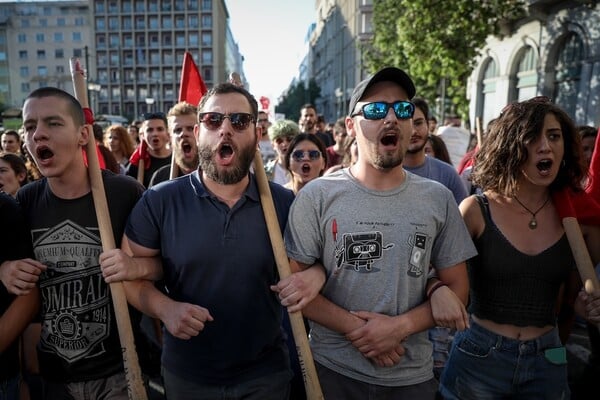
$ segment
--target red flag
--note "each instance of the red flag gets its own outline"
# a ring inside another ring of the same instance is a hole
[[[190,53],[186,51],[184,55],[180,85],[179,94],[179,101],[185,101],[196,106],[197,106],[201,98],[208,90]]]

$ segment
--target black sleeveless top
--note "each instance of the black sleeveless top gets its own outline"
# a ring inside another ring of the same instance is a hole
[[[522,253],[513,246],[500,231],[491,218],[488,201],[485,196],[478,195],[477,200],[484,216],[485,226],[482,236],[473,240],[479,254],[468,261],[468,268],[470,283],[470,303],[469,310],[478,317],[502,324],[510,324],[518,326],[535,326],[556,325],[556,306],[559,289],[576,265],[565,233],[555,244],[540,253],[533,256]]]

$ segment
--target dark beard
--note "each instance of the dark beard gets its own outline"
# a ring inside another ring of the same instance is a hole
[[[256,153],[256,141],[252,145],[241,149],[235,148],[237,160],[233,168],[219,171],[213,160],[217,151],[211,149],[210,145],[201,145],[199,148],[199,166],[203,173],[210,179],[219,184],[226,185],[234,184],[239,182],[249,174],[250,168]]]
[[[177,165],[189,171],[192,171],[196,169],[198,165],[199,159],[198,155],[197,153],[191,162],[186,160],[181,149],[176,148],[175,155],[175,160]]]

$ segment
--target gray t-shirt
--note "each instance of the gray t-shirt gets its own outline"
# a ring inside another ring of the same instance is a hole
[[[466,187],[455,168],[447,163],[436,158],[427,156],[424,163],[417,167],[412,168],[404,165],[405,170],[417,175],[442,183],[445,186],[452,192],[457,204],[459,204],[468,196]]]
[[[407,172],[405,181],[398,187],[389,191],[375,191],[365,188],[349,172],[347,168],[310,182],[298,194],[292,206],[285,234],[286,247],[290,258],[309,265],[320,259],[327,270],[328,279],[321,293],[334,303],[347,310],[375,312],[392,316],[400,315],[426,301],[425,287],[430,263],[438,269],[451,267],[476,255],[476,251],[450,191],[442,185]],[[398,365],[386,368],[378,367],[367,359],[343,335],[311,322],[311,345],[315,361],[341,374],[360,381],[386,386],[402,386],[420,383],[432,378],[432,348],[426,331],[411,335],[405,343],[406,353]]]

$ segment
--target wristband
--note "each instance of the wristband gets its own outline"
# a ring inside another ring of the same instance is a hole
[[[446,286],[447,286],[444,282],[440,281],[438,281],[431,287],[427,293],[427,298],[430,299],[432,295],[435,291],[441,287]]]

